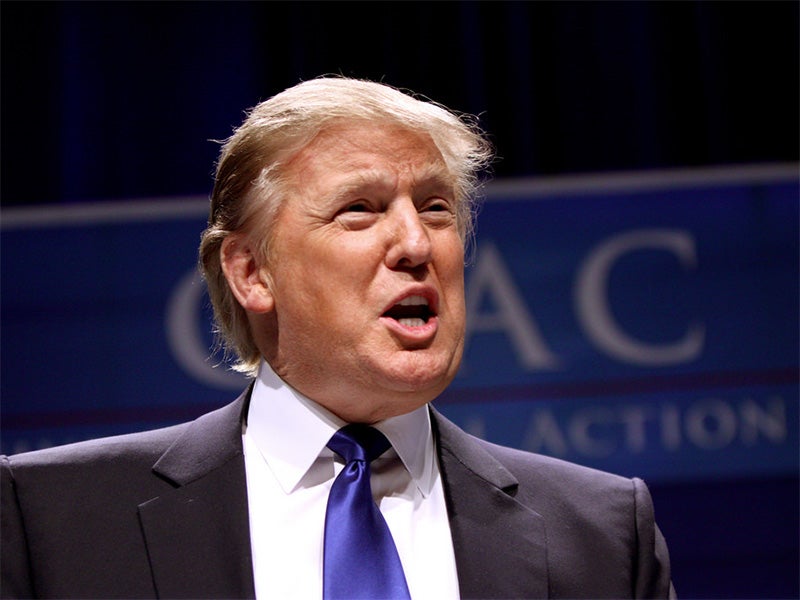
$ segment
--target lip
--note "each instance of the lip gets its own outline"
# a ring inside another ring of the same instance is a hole
[[[387,328],[401,338],[411,342],[422,343],[432,340],[438,329],[438,321],[439,295],[435,289],[427,286],[415,286],[405,290],[388,304],[381,313],[380,320]],[[424,297],[432,314],[424,324],[417,326],[410,326],[402,324],[395,319],[385,315],[391,308],[405,299],[414,296]]]

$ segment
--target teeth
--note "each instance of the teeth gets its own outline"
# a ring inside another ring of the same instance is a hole
[[[402,318],[398,319],[398,323],[404,326],[409,327],[420,327],[425,325],[425,321],[420,318]]]
[[[428,299],[421,295],[412,295],[404,298],[391,307],[384,315],[395,320],[402,326],[409,328],[413,328],[424,327],[434,315],[430,309]]]
[[[398,303],[398,305],[403,306],[416,306],[423,305],[427,306],[428,302],[426,298],[422,297],[423,296],[413,295],[405,298]]]

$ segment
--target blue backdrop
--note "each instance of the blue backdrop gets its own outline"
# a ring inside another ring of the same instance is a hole
[[[567,190],[555,191],[535,181],[495,184],[483,209],[466,284],[469,317],[464,364],[452,387],[437,401],[443,411],[481,437],[657,482],[794,474],[798,467],[798,190],[794,164],[772,168],[736,169],[705,171],[717,179],[708,183],[666,172],[648,180],[636,175],[583,188],[576,177]],[[2,311],[3,452],[9,453],[171,422],[198,414],[237,394],[247,383],[213,358],[209,303],[194,267],[196,243],[204,225],[205,200],[188,199],[129,207],[73,206],[60,212],[44,209],[5,211],[3,220]]]

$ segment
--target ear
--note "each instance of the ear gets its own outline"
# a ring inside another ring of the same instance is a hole
[[[264,270],[260,267],[254,251],[243,235],[230,235],[223,241],[220,251],[221,266],[229,286],[240,305],[248,312],[261,314],[271,312],[274,307],[274,297],[267,281]]]

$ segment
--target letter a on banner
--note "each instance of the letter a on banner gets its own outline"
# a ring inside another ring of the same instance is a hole
[[[509,338],[519,361],[526,370],[536,370],[551,369],[559,365],[558,358],[546,347],[537,324],[528,311],[498,250],[492,243],[485,243],[478,249],[476,263],[466,289],[467,329],[465,339],[465,346],[475,333],[503,333]],[[487,295],[491,297],[495,308],[494,312],[480,312],[481,300]]]

